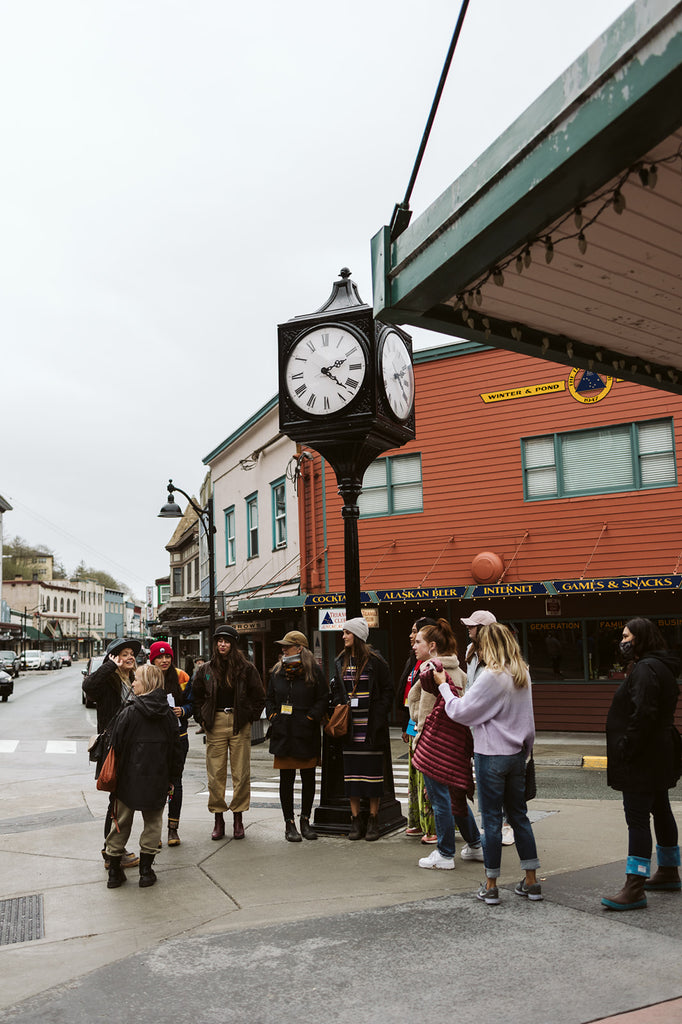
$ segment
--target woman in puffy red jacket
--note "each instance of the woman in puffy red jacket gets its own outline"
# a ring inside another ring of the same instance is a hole
[[[449,718],[445,712],[444,701],[436,686],[433,674],[434,668],[445,671],[446,682],[454,696],[463,694],[466,677],[459,667],[455,635],[446,619],[439,619],[435,626],[425,625],[419,631],[413,645],[416,657],[421,663],[420,680],[411,693],[410,704],[411,710],[418,695],[419,705],[411,715],[418,721],[412,763],[423,775],[428,795],[434,811],[438,845],[430,855],[418,861],[421,868],[449,870],[455,868],[455,824],[468,843],[462,853],[465,859],[483,860],[480,834],[466,796],[472,797],[474,789],[472,767],[473,743],[470,730]]]

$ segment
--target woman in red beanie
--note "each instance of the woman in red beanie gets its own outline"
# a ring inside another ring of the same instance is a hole
[[[169,705],[178,719],[179,733],[182,750],[182,767],[178,776],[171,780],[174,789],[168,803],[168,847],[181,844],[178,832],[183,793],[182,780],[182,772],[189,747],[188,734],[188,720],[192,712],[192,690],[190,678],[186,672],[176,669],[172,647],[165,641],[157,641],[151,645],[149,661],[162,671],[164,678],[164,688]]]

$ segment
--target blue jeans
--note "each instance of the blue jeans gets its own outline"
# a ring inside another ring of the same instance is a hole
[[[481,846],[481,837],[471,808],[467,805],[468,815],[462,816],[453,814],[449,788],[446,784],[439,782],[424,774],[424,781],[434,814],[436,831],[438,842],[438,850],[445,857],[453,858],[455,854],[455,826],[457,826],[468,844],[473,847]]]
[[[517,850],[523,870],[535,870],[540,867],[533,831],[527,815],[527,807],[525,797],[525,753],[521,751],[512,755],[497,755],[475,754],[475,769],[484,834],[483,846],[487,878],[499,878],[501,864],[503,808],[513,829]]]

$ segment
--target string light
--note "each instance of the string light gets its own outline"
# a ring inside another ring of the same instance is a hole
[[[577,229],[581,229],[583,222],[582,208],[579,206],[575,208],[574,217],[574,222]]]
[[[587,249],[587,241],[582,230],[578,236],[578,247],[581,254],[585,254]]]
[[[613,195],[612,203],[614,211],[619,215],[623,213],[626,207],[626,201],[620,189],[616,189]]]
[[[545,239],[545,260],[548,265],[552,262],[554,254],[554,248],[551,236],[547,235]]]

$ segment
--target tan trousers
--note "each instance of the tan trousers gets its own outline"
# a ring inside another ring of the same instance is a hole
[[[250,804],[250,767],[251,745],[251,723],[246,723],[237,735],[233,735],[233,713],[218,711],[216,715],[213,728],[206,731],[206,761],[209,795],[208,808],[211,813],[222,813],[229,809],[234,812],[248,811]],[[228,809],[225,797],[227,777],[228,755],[229,755],[233,795]]]
[[[106,839],[105,845],[106,853],[110,856],[122,856],[132,828],[135,811],[123,803],[120,799],[116,799],[114,810],[118,821],[119,832],[114,823]],[[156,856],[161,838],[164,808],[156,810],[140,810],[144,823],[144,827],[140,837],[140,852]]]

